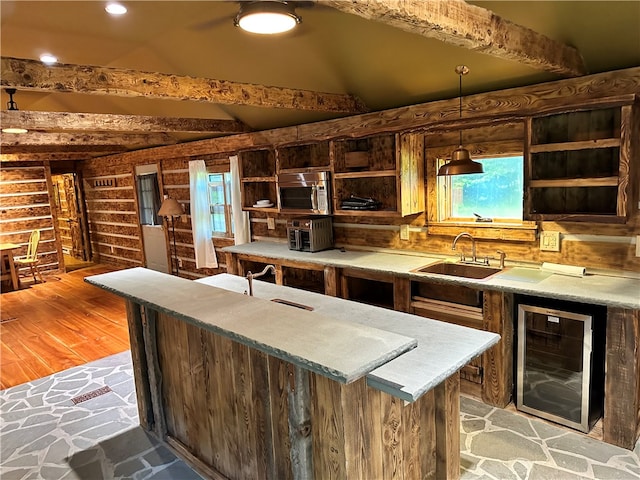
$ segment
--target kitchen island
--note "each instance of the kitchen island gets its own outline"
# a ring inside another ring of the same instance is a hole
[[[246,289],[246,279],[231,275],[218,275],[195,282],[141,268],[135,268],[86,278],[90,283],[126,298],[140,424],[163,440],[201,472],[210,478],[339,479],[386,478],[457,478],[459,474],[459,368],[497,342],[498,335],[262,282],[254,281],[255,298],[238,293]],[[299,305],[284,305],[272,299]]]

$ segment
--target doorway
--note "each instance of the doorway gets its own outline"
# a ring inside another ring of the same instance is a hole
[[[136,166],[136,182],[139,216],[141,227],[146,268],[165,273],[170,273],[168,259],[167,238],[161,217],[156,213],[160,210],[161,201],[157,166],[156,164]]]
[[[62,248],[65,271],[70,271],[92,265],[91,258],[90,244],[87,233],[86,225],[84,218],[81,200],[82,198],[76,173],[64,173],[62,174],[52,174],[53,202],[57,214],[58,226]]]

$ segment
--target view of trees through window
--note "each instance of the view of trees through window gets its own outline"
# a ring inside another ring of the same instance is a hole
[[[448,190],[450,192],[448,220],[457,219],[475,219],[474,213],[486,218],[512,220],[523,220],[523,156],[513,156],[505,157],[475,159],[483,165],[484,174],[477,174],[459,175],[448,177],[445,181],[450,182]]]
[[[214,236],[231,236],[233,233],[233,221],[231,211],[231,177],[230,173],[218,173],[214,174],[209,174],[209,201],[212,225],[212,232]]]

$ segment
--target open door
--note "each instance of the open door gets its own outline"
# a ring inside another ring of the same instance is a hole
[[[161,217],[156,214],[160,208],[161,202],[157,166],[151,165],[136,166],[136,181],[139,217],[141,226],[145,259],[147,268],[165,273],[172,273],[169,268],[168,257],[167,238]]]
[[[75,173],[52,174],[52,181],[54,197],[54,202],[58,220],[58,227],[64,258],[65,270],[79,268],[90,263],[90,246],[87,240],[86,229],[80,203],[79,183]]]

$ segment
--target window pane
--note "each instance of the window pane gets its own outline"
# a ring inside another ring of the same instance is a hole
[[[212,231],[214,235],[231,235],[233,232],[233,221],[231,215],[231,208],[230,204],[231,198],[230,194],[231,190],[231,177],[229,172],[221,173],[209,174],[209,202],[210,206]]]
[[[450,177],[451,187],[451,218],[474,218],[474,213],[490,218],[511,219],[521,220],[523,209],[523,156],[485,159],[476,160],[483,164],[484,174],[455,175]]]
[[[155,173],[137,176],[139,212],[141,225],[159,225],[161,221],[157,214],[160,207],[160,198],[157,174]]]

